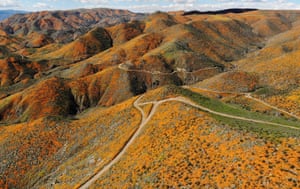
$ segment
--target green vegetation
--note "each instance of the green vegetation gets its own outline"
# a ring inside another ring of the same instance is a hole
[[[228,125],[233,128],[244,131],[249,132],[253,132],[257,133],[260,137],[268,139],[274,141],[279,141],[280,138],[285,137],[299,137],[300,135],[300,131],[298,130],[290,129],[282,127],[263,124],[251,122],[240,120],[224,117],[216,115],[211,116],[220,122]]]
[[[262,87],[256,90],[255,93],[257,95],[271,96],[275,95],[282,94],[286,93],[288,91],[280,91],[268,86],[264,86],[266,87]]]
[[[238,107],[223,103],[223,102],[206,97],[199,94],[186,89],[181,89],[180,93],[184,96],[189,98],[200,105],[221,113],[257,120],[270,122],[280,124],[298,127],[300,128],[300,122],[295,120],[296,121],[288,120],[283,117],[278,117],[270,116],[255,112],[248,111]],[[240,129],[250,131],[258,132],[261,136],[265,136],[273,138],[280,137],[299,136],[300,132],[299,130],[291,129],[283,127],[265,124],[254,123],[247,121],[234,119],[216,115],[211,115],[216,119],[221,122]]]
[[[251,13],[218,15],[182,15],[182,12],[158,13],[150,15],[133,14],[127,11],[103,9],[43,12],[14,17],[2,23],[0,27],[0,161],[0,188],[76,188],[90,179],[92,175],[102,170],[107,171],[95,184],[95,188],[289,188],[299,188],[300,146],[300,120],[295,118],[300,115],[299,45],[300,13],[269,11],[266,15],[257,10]],[[182,83],[202,87],[198,90],[179,87]],[[242,93],[252,91],[252,98]],[[113,166],[108,169],[102,167],[109,164]],[[128,62],[126,69],[121,65]],[[143,94],[142,98],[132,96]]]

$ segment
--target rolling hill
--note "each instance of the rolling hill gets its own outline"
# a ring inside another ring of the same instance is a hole
[[[300,150],[300,98],[299,31],[300,11],[276,11],[245,9],[236,9],[213,12],[158,12],[151,14],[139,14],[124,10],[98,9],[80,9],[69,11],[47,11],[13,16],[0,23],[0,188],[269,188],[300,188]]]
[[[37,12],[29,14],[23,15],[15,15],[1,22],[0,28],[6,31],[7,33],[19,36],[23,36],[32,33],[39,33],[44,34],[57,41],[62,42],[69,42],[73,40],[77,37],[83,34],[94,27],[105,27],[133,20],[139,20],[144,18],[146,16],[143,14],[138,14],[125,10],[120,10],[106,9],[101,8],[97,9],[84,9],[65,11],[47,11]]]

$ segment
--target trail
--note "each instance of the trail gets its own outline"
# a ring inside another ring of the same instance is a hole
[[[287,125],[281,124],[265,121],[258,120],[249,118],[239,117],[241,116],[236,116],[228,114],[217,112],[208,108],[204,107],[193,102],[187,99],[182,97],[178,97],[177,99],[176,97],[176,101],[182,102],[184,103],[200,109],[202,110],[210,113],[213,114],[225,117],[235,119],[252,122],[257,123],[272,125],[282,127],[293,129],[300,130],[300,128],[298,127]]]
[[[245,95],[246,97],[253,100],[265,105],[266,106],[267,106],[276,110],[283,113],[295,118],[299,120],[300,120],[300,117],[292,113],[291,113],[279,108],[267,103],[267,102],[264,101],[259,99],[252,96],[251,95],[250,93],[249,93]]]
[[[216,93],[220,94],[223,93],[237,95],[244,95],[245,97],[260,103],[271,108],[276,110],[280,112],[295,118],[299,120],[300,120],[300,117],[292,113],[285,110],[279,108],[264,101],[260,99],[256,98],[251,95],[251,93],[242,93],[226,91],[222,91],[212,90],[204,88],[199,87],[183,86],[183,88],[190,89],[197,89],[208,92]]]
[[[157,110],[158,106],[161,104],[172,101],[179,102],[186,104],[212,114],[217,115],[224,117],[240,120],[256,123],[265,124],[282,127],[291,129],[300,130],[300,128],[288,125],[281,124],[265,121],[253,119],[237,116],[232,115],[219,112],[217,112],[213,110],[197,104],[186,98],[182,97],[180,97],[170,98],[158,101],[152,101],[143,103],[139,103],[139,101],[143,98],[144,94],[138,98],[138,99],[134,101],[133,106],[140,112],[142,117],[141,120],[140,124],[138,128],[124,146],[112,160],[106,165],[97,173],[80,186],[79,189],[87,189],[115,164],[117,163],[126,152],[140,134],[145,126],[153,116]],[[147,117],[145,113],[141,107],[142,105],[146,105],[147,104],[153,104],[153,105],[148,116]]]
[[[187,71],[184,69],[176,70],[172,72],[166,72],[156,71],[152,71],[136,69],[129,69],[124,66],[124,64],[119,64],[118,67],[119,69],[129,72],[134,72],[147,73],[155,75],[172,75],[176,73],[181,73],[179,72],[191,74],[201,71],[211,70],[215,70],[219,69],[218,67],[214,67],[204,68],[193,71]]]
[[[132,136],[127,142],[125,145],[113,159],[106,165],[96,174],[78,188],[81,189],[86,189],[91,186],[94,182],[102,176],[102,174],[109,170],[113,165],[119,161],[121,157],[125,154],[128,149],[138,136],[141,132],[143,128],[146,124],[151,118],[154,114],[157,108],[158,104],[159,103],[155,103],[152,108],[150,114],[147,116],[146,116],[144,111],[143,110],[140,106],[139,102],[143,95],[142,95],[133,103],[134,107],[141,113],[142,119],[141,117],[141,122],[138,128]]]
[[[266,102],[252,96],[251,97],[251,93],[240,93],[228,91],[222,91],[212,90],[204,88],[199,87],[183,86],[185,88],[192,88],[199,89],[203,91],[211,92],[216,93],[222,93],[238,95],[243,95],[247,98],[251,99],[267,106],[280,112],[300,120],[300,117],[294,114],[287,111],[274,106]],[[136,69],[129,69],[125,67],[124,68],[124,64],[119,64],[118,67],[119,69],[130,72],[138,72],[147,73],[155,75],[171,75],[179,72],[188,73],[195,73],[201,71],[209,70],[218,69],[217,67],[205,68],[189,72],[183,69],[177,70],[169,73],[157,71],[140,70]]]

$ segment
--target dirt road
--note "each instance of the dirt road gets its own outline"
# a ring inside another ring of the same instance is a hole
[[[186,98],[182,97],[170,98],[158,101],[154,101],[142,103],[138,102],[143,98],[142,94],[133,104],[133,106],[140,112],[142,117],[141,120],[140,124],[138,128],[132,136],[114,158],[106,165],[96,174],[79,187],[81,189],[87,189],[107,171],[115,164],[117,163],[126,152],[136,139],[141,133],[146,124],[148,123],[155,113],[160,104],[172,101],[179,102],[186,104],[212,114],[221,116],[234,119],[246,121],[256,123],[265,124],[282,127],[291,129],[300,130],[300,128],[292,126],[281,124],[265,121],[236,116],[215,111],[205,107],[197,104]],[[141,106],[142,106],[147,104],[153,104],[152,108],[150,111],[149,115],[147,117]]]

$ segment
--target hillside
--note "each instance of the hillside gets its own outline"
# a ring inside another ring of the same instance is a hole
[[[32,33],[37,33],[44,34],[48,36],[52,39],[61,42],[69,42],[73,40],[77,37],[83,34],[94,27],[105,27],[133,20],[138,20],[142,19],[146,16],[142,14],[136,14],[126,10],[120,10],[106,9],[100,8],[98,9],[84,9],[65,11],[47,11],[37,12],[29,14],[24,15],[18,14],[11,17],[5,20],[0,23],[0,28],[10,34],[22,36]]]
[[[69,11],[46,11],[14,16],[0,22],[0,188],[192,188],[300,188],[300,150],[300,98],[299,32],[300,11],[271,11],[248,9],[236,9],[213,12],[158,12],[151,14],[139,14],[124,10],[98,9],[80,9]]]
[[[112,186],[116,189],[120,186],[131,187],[137,184],[141,187],[150,187],[184,186],[191,187],[200,186],[225,187],[234,184],[238,187],[249,186],[250,182],[254,188],[262,188],[266,186],[265,178],[275,187],[291,187],[299,185],[294,181],[298,178],[293,173],[298,170],[298,160],[291,157],[297,157],[298,139],[286,137],[299,135],[299,130],[257,124],[241,120],[227,119],[202,110],[180,101],[173,101],[162,103],[153,109],[147,105],[139,105],[147,116],[151,116],[136,140],[112,170],[104,173],[102,178],[95,183],[95,188],[102,187],[106,188]],[[141,115],[133,105],[139,99],[135,98],[107,109],[98,108],[88,111],[76,118],[79,120],[50,118],[35,121],[31,123],[19,124],[6,128],[2,134],[1,143],[4,147],[9,143],[10,148],[1,148],[2,154],[19,154],[17,159],[12,155],[9,161],[5,161],[5,174],[11,184],[15,183],[19,186],[50,187],[54,185],[58,187],[73,188],[83,183],[114,158],[117,153],[140,124]],[[235,108],[176,87],[157,89],[142,97],[139,103],[157,103],[161,100],[179,96],[190,98],[210,109],[223,108],[227,107],[223,113],[232,114]],[[299,122],[293,121],[284,121],[284,117],[274,120],[270,117],[257,114],[254,119],[278,121],[293,125],[299,129]],[[11,165],[15,162],[20,164],[18,171],[28,176],[20,178],[21,174],[15,174]],[[239,116],[251,116],[245,110],[240,109]],[[44,138],[43,142],[34,142],[38,134]],[[20,148],[16,142],[21,140],[27,145]],[[105,118],[113,114],[117,115],[111,119]],[[41,151],[31,151],[40,146]],[[271,177],[263,177],[270,174],[274,175]],[[249,177],[244,177],[245,172]],[[237,123],[240,128],[236,129]],[[84,133],[91,133],[89,136]],[[238,181],[243,178],[242,182]]]
[[[108,33],[105,29],[96,27],[98,28],[93,28],[93,29],[82,36],[79,37],[75,40],[70,43],[63,46],[57,50],[43,55],[34,53],[31,57],[32,59],[43,60],[47,59],[48,60],[52,62],[58,61],[60,65],[61,64],[63,63],[62,61],[69,63],[73,63],[82,60],[86,59],[94,55],[111,47],[113,42],[110,35]]]

